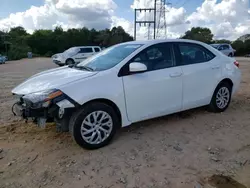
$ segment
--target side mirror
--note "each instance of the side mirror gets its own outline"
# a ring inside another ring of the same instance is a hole
[[[143,72],[147,71],[147,66],[145,64],[137,62],[133,62],[131,63],[130,63],[129,67],[129,71],[133,73],[136,73]]]
[[[220,51],[224,49],[221,47],[218,48],[219,52]]]

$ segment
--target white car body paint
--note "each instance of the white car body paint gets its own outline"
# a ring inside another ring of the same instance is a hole
[[[225,56],[217,50],[210,46],[200,42],[189,40],[180,39],[178,40],[168,40],[136,41],[126,43],[128,44],[144,44],[139,48],[115,66],[105,71],[94,72],[90,72],[67,67],[59,68],[43,72],[32,77],[14,89],[11,93],[22,95],[48,89],[59,89],[80,105],[82,105],[90,101],[98,99],[104,99],[112,101],[120,110],[122,118],[122,127],[128,126],[132,123],[181,111],[209,104],[215,89],[220,82],[226,78],[231,79],[233,83],[233,94],[238,89],[241,77],[241,72],[234,64],[234,59]],[[118,74],[121,68],[137,54],[149,46],[160,43],[166,43],[169,42],[175,42],[173,43],[184,42],[198,44],[206,48],[213,53],[216,57],[210,61],[205,63],[194,64],[161,69],[154,71],[135,74],[119,77]]]
[[[15,88],[12,92],[19,95],[24,95],[32,93],[49,89],[52,89],[61,87],[66,84],[66,85],[77,80],[89,77],[94,75],[98,73],[96,72],[90,72],[73,69],[72,69],[68,67],[62,67],[64,68],[54,69],[40,73],[35,76],[32,77],[21,84]]]

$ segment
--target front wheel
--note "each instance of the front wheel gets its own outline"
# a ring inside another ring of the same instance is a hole
[[[71,65],[75,64],[74,60],[72,59],[67,59],[66,61],[66,65]]]
[[[221,112],[225,111],[228,107],[231,101],[232,86],[228,83],[226,82],[222,82],[224,83],[219,84],[215,90],[214,94],[213,95],[212,99],[209,105],[209,109],[213,112]]]
[[[77,144],[86,149],[97,149],[109,144],[109,143],[115,135],[116,131],[120,124],[119,119],[113,108],[106,104],[98,102],[94,102],[86,105],[81,109],[73,115],[70,121],[70,131],[73,137]]]

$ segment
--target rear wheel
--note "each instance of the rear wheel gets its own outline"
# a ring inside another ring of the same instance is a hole
[[[115,135],[116,131],[120,124],[119,119],[113,108],[108,105],[104,103],[96,102],[88,104],[81,109],[73,115],[70,121],[70,131],[73,137],[77,144],[84,148],[89,149],[97,149],[109,144],[109,143]]]
[[[209,109],[213,112],[221,112],[225,111],[228,107],[231,101],[232,86],[228,83],[226,82],[222,82],[222,83],[218,85],[214,93],[211,101],[209,105]]]

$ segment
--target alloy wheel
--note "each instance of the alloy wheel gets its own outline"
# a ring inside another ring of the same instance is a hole
[[[85,142],[89,143],[90,144],[99,144],[106,140],[108,138],[112,131],[113,127],[113,121],[111,117],[107,112],[101,111],[95,111],[86,116],[86,117],[83,121],[81,127],[81,135]]]

